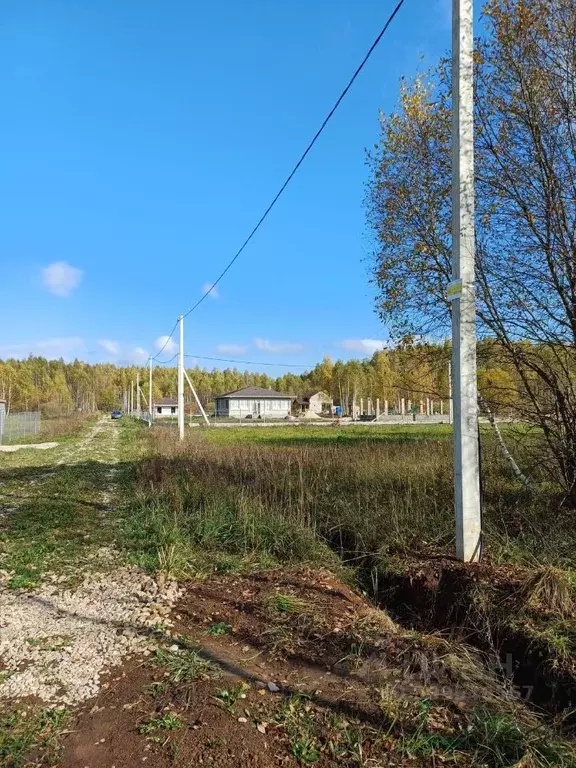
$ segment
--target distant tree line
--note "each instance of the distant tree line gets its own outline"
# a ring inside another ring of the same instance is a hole
[[[408,340],[393,349],[376,352],[370,359],[341,361],[326,357],[309,371],[299,374],[291,373],[275,378],[264,373],[244,371],[234,368],[208,370],[197,367],[187,370],[203,404],[211,409],[215,396],[247,386],[259,386],[299,396],[316,391],[324,391],[349,414],[353,402],[369,398],[387,400],[391,409],[398,408],[402,398],[417,405],[421,399],[448,400],[448,362],[450,358],[450,344],[417,344]],[[113,409],[122,406],[124,392],[128,392],[139,374],[144,398],[141,405],[145,408],[148,395],[148,367],[122,367],[107,363],[90,364],[77,360],[71,363],[31,356],[24,360],[9,359],[0,362],[0,399],[6,400],[8,411],[41,410],[45,416],[59,416],[79,411],[88,413]],[[511,365],[499,360],[496,346],[490,342],[480,342],[478,351],[480,364],[479,377],[481,391],[496,413],[508,413],[514,406],[518,411],[525,395],[522,382]],[[153,398],[175,397],[177,384],[176,368],[158,366],[153,371]]]

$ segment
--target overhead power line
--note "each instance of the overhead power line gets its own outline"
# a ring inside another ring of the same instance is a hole
[[[162,365],[168,364],[172,362],[178,357],[178,353],[176,353],[172,358],[163,361],[156,358],[152,358],[152,360],[153,360],[159,364]]]
[[[210,287],[200,298],[182,317],[186,317],[197,309],[210,294],[220,282],[243,252],[266,219],[312,149],[364,67],[403,5],[406,0],[399,0],[382,28],[324,120],[295,165],[258,221],[240,247]],[[178,324],[177,320],[165,343],[154,360],[159,356],[169,343]]]
[[[169,335],[166,336],[166,340],[161,348],[158,352],[156,356],[151,359],[155,360],[155,361],[160,363],[162,362],[157,359],[172,340],[172,337],[178,325],[178,321],[177,319]]]
[[[380,31],[329,112],[291,171],[258,221],[240,247],[216,279],[200,298],[182,317],[186,317],[197,309],[217,286],[243,252],[266,219],[290,183],[311,150],[314,146],[343,100],[354,83],[403,5],[406,0],[399,0]],[[160,362],[158,358],[171,341],[178,324],[177,320],[163,345],[153,360]]]
[[[228,359],[216,357],[212,357],[190,354],[185,354],[185,357],[213,361],[241,364],[263,366],[298,368],[309,368],[310,366],[299,364],[260,362],[243,360],[233,359]]]
[[[227,273],[252,239],[267,217],[299,169],[305,159],[319,138],[350,89],[403,5],[406,0],[399,1],[348,82],[312,139],[280,188],[244,242],[211,286],[201,297],[184,315],[185,317],[192,313],[206,299]]]

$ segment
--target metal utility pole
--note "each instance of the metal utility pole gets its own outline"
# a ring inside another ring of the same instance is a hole
[[[183,316],[179,316],[179,342],[178,365],[178,427],[180,440],[184,439],[185,424],[184,403],[184,320]]]
[[[153,414],[154,412],[152,394],[152,382],[153,364],[152,357],[150,357],[149,362],[149,422],[151,426],[154,416]]]
[[[130,400],[130,414],[131,416],[133,412],[134,400],[134,382],[132,379],[131,383]]]
[[[452,355],[454,399],[454,450],[456,545],[458,558],[466,562],[479,560],[481,553],[481,515],[477,418],[476,321],[474,286],[475,282],[474,167],[473,8],[473,0],[453,0],[452,78],[452,193],[453,215],[452,230],[453,242],[452,259],[453,281],[447,293],[452,302]]]
[[[138,417],[140,417],[141,407],[140,383],[140,372],[137,368],[136,377],[137,375],[136,384],[136,410]]]

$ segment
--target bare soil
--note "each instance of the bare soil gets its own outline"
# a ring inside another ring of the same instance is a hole
[[[215,665],[219,673],[188,682],[171,680],[164,667],[151,658],[139,664],[132,660],[109,678],[108,687],[82,709],[64,742],[62,768],[118,768],[210,765],[245,768],[292,765],[343,766],[438,766],[437,757],[411,754],[405,739],[417,725],[418,702],[432,701],[429,727],[438,734],[458,734],[468,709],[499,697],[498,683],[468,656],[467,690],[445,663],[446,647],[438,637],[406,635],[384,612],[375,610],[367,600],[326,572],[302,569],[294,571],[276,570],[244,576],[224,575],[189,584],[173,615],[174,627],[166,641],[166,647],[175,641],[183,654],[192,649]],[[168,712],[178,718],[179,727],[142,733],[152,718],[160,718]],[[394,722],[387,707],[391,700],[404,713]],[[242,691],[244,698],[227,699],[223,691]],[[467,756],[460,754],[457,765],[472,765]],[[469,685],[475,671],[479,675],[478,686]]]
[[[461,637],[478,648],[498,653],[502,663],[502,673],[509,677],[527,701],[553,715],[559,715],[573,708],[576,703],[576,658],[573,652],[564,653],[563,637],[556,646],[554,638],[556,628],[565,637],[575,636],[576,620],[572,609],[565,616],[543,599],[531,600],[529,585],[534,576],[534,569],[507,564],[498,565],[487,562],[466,564],[441,554],[435,556],[401,557],[385,571],[380,584],[379,600],[403,625],[425,632],[439,631]],[[567,720],[575,726],[573,714]]]

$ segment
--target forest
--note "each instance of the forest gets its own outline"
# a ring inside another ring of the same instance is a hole
[[[415,401],[428,397],[444,401],[448,400],[450,343],[436,344],[412,343],[408,341],[393,348],[375,353],[371,358],[363,360],[334,361],[327,356],[310,370],[303,373],[288,373],[276,378],[265,373],[241,370],[236,367],[209,370],[197,366],[187,370],[204,406],[210,409],[215,396],[246,386],[262,386],[296,396],[321,390],[329,394],[348,414],[355,398],[378,398],[388,400],[391,409],[403,398]],[[5,399],[8,412],[39,410],[47,417],[56,417],[79,411],[86,413],[109,410],[122,405],[124,394],[139,377],[145,401],[148,396],[148,367],[121,367],[108,363],[91,364],[78,360],[71,362],[31,356],[24,360],[9,359],[0,362],[0,399]],[[521,405],[522,387],[511,366],[506,366],[499,360],[497,346],[485,340],[478,345],[480,391],[495,413],[503,413]],[[176,368],[158,366],[153,369],[153,399],[176,396],[177,375]]]

